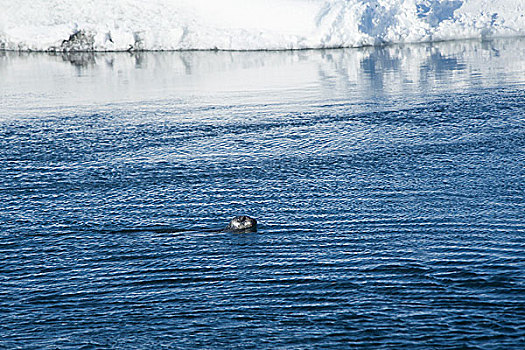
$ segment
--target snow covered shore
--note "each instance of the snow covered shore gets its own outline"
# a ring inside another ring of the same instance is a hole
[[[497,37],[525,35],[525,2],[521,0],[275,0],[112,0],[51,0],[43,1],[21,0],[0,0],[0,49],[22,51],[110,51],[143,50],[262,50],[351,47],[397,43]]]

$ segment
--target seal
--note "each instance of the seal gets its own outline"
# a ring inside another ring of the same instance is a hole
[[[251,232],[257,232],[257,220],[248,216],[237,216],[231,219],[227,227],[221,229],[205,228],[179,229],[170,227],[156,226],[145,227],[125,228],[119,229],[114,231],[110,230],[109,232],[118,233],[152,232],[161,233],[180,233],[203,232],[215,233],[224,232],[242,233]]]
[[[248,216],[237,216],[230,220],[230,221],[227,227],[226,228],[227,231],[238,232],[256,232],[257,228],[257,220]]]

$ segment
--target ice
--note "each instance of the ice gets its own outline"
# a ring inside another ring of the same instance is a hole
[[[525,36],[525,2],[521,0],[269,0],[180,0],[176,1],[160,0],[141,1],[135,0],[49,0],[45,1],[17,0],[0,0],[0,48],[21,51],[115,51],[138,50],[266,50],[349,47],[397,43],[436,41],[475,38],[488,39],[494,37]]]

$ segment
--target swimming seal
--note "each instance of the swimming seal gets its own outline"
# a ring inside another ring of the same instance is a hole
[[[227,227],[222,229],[203,228],[183,229],[178,229],[170,227],[154,226],[146,227],[124,228],[113,231],[110,230],[110,232],[126,233],[145,232],[168,233],[180,233],[203,232],[215,233],[224,232],[242,233],[249,232],[257,232],[257,220],[253,218],[246,216],[237,216],[231,219]]]
[[[257,228],[257,223],[256,219],[246,216],[237,216],[232,219],[231,220],[226,228],[227,231],[238,232],[256,232]]]

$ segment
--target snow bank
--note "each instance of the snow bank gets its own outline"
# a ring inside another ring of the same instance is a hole
[[[96,51],[147,50],[259,50],[351,47],[392,43],[432,41],[525,35],[525,2],[521,0],[296,0],[129,0],[0,0],[0,49],[17,50]]]

